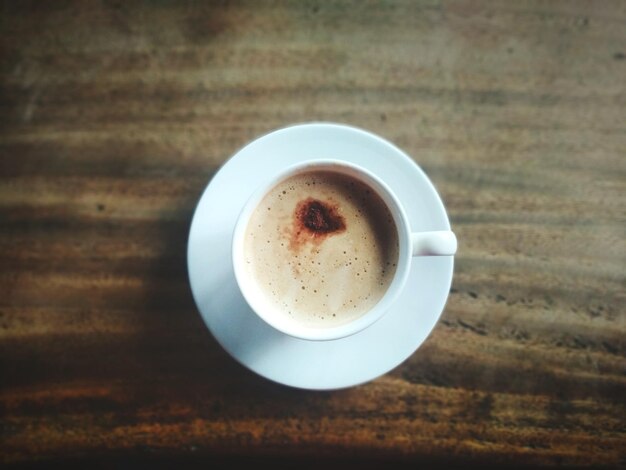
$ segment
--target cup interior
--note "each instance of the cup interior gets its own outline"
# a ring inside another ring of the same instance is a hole
[[[338,160],[315,160],[297,164],[285,169],[261,184],[245,204],[238,218],[233,235],[232,258],[235,276],[242,294],[254,312],[269,325],[287,335],[306,340],[333,340],[352,335],[370,326],[384,315],[401,291],[408,277],[411,259],[410,242],[410,231],[407,218],[399,201],[390,188],[374,174],[354,164]],[[268,300],[261,287],[246,265],[244,253],[246,232],[253,214],[268,192],[287,179],[299,174],[314,171],[320,171],[340,174],[358,180],[374,190],[387,207],[393,219],[397,231],[398,255],[395,272],[385,292],[375,305],[355,319],[347,323],[331,326],[310,326],[286,317],[281,309]]]

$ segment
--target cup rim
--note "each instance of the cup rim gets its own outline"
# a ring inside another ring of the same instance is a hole
[[[289,336],[305,340],[320,341],[340,339],[357,333],[369,327],[384,316],[405,286],[409,274],[411,261],[410,232],[408,218],[398,198],[385,182],[370,171],[349,161],[338,159],[320,159],[307,160],[288,166],[259,185],[248,199],[239,214],[233,231],[231,256],[236,282],[244,298],[251,309],[260,319],[277,330]],[[298,173],[316,170],[334,171],[358,178],[374,189],[388,207],[394,219],[398,236],[399,251],[395,274],[384,295],[371,309],[354,320],[345,324],[327,327],[316,327],[300,325],[295,322],[282,321],[270,312],[267,304],[252,294],[249,284],[254,281],[250,278],[243,259],[245,234],[252,214],[265,195],[280,182]]]

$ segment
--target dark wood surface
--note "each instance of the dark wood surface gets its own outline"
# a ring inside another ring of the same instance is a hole
[[[626,294],[626,2],[271,1],[273,2],[2,2],[0,25],[0,463],[22,465],[55,462],[113,466],[126,463],[255,463],[262,458],[304,466],[313,456],[325,464],[359,462],[366,468],[381,460],[440,466],[451,464],[605,466],[626,466]],[[311,120],[337,121],[367,128],[395,142],[413,156],[438,187],[460,241],[451,296],[439,324],[421,348],[402,365],[369,384],[334,392],[304,392],[268,382],[237,364],[211,337],[193,303],[187,280],[185,254],[190,219],[200,193],[220,165],[251,138],[284,125]]]

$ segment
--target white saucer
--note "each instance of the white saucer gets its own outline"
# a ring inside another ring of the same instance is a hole
[[[443,204],[433,185],[419,167],[404,153],[390,143],[363,130],[343,125],[327,123],[313,123],[288,127],[268,134],[247,145],[226,162],[214,176],[202,195],[193,217],[188,244],[188,269],[193,296],[204,321],[220,345],[242,364],[265,378],[289,386],[306,389],[327,390],[349,387],[369,381],[386,373],[400,364],[416,351],[435,326],[444,307],[452,281],[453,256],[413,258],[407,286],[389,312],[380,320],[365,330],[344,339],[316,342],[297,339],[280,333],[260,320],[247,305],[236,283],[231,260],[231,247],[233,231],[237,218],[247,199],[261,182],[288,165],[313,158],[331,158],[345,160],[365,167],[385,181],[397,195],[404,206],[413,231],[448,230],[450,226]]]

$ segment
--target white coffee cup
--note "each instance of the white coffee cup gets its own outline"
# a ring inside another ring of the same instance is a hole
[[[454,233],[450,230],[418,232],[411,232],[409,221],[402,204],[389,186],[369,170],[348,161],[329,159],[311,159],[286,168],[260,184],[246,203],[238,217],[234,231],[232,245],[232,261],[236,280],[243,296],[255,314],[273,328],[289,336],[311,341],[334,340],[352,335],[370,326],[384,316],[398,296],[405,289],[413,257],[420,256],[452,256],[456,253],[457,241]],[[360,180],[377,193],[385,204],[393,218],[397,230],[398,246],[398,255],[396,271],[382,298],[371,308],[353,321],[340,325],[324,327],[314,327],[300,323],[285,316],[278,306],[268,301],[254,277],[245,266],[244,251],[245,236],[252,214],[266,194],[280,182],[299,173],[313,171],[335,172]]]

